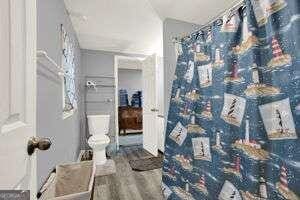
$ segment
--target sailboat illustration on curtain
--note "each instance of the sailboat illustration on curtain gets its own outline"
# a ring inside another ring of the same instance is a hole
[[[253,83],[247,86],[247,90],[246,88],[245,93],[248,97],[269,96],[273,96],[276,95],[280,93],[280,89],[276,87],[262,83],[260,83],[260,77],[257,65],[255,64],[254,63],[252,70],[252,79]]]
[[[285,0],[251,0],[251,2],[253,6],[254,14],[258,23],[258,26],[262,26],[266,24],[268,21],[268,17],[274,13],[278,12],[279,11],[287,6],[287,4]]]
[[[296,139],[298,138],[296,133],[295,126],[290,106],[289,99],[289,98],[283,100],[270,103],[262,105],[259,106],[259,108],[268,137],[271,140]]]

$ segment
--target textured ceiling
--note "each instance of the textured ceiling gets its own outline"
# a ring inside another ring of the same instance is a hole
[[[78,37],[81,48],[86,49],[113,51],[128,53],[142,54],[149,55],[153,53],[162,54],[162,23],[165,18],[171,18],[193,23],[202,24],[208,21],[219,13],[233,4],[234,0],[65,0],[65,3]]]
[[[161,18],[161,19],[170,18],[176,19],[192,23],[199,24],[203,24],[209,21],[216,16],[236,3],[242,0],[148,0]]]

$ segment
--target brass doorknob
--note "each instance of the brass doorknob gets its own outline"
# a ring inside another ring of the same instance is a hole
[[[48,150],[50,147],[52,143],[51,142],[49,138],[43,138],[34,137],[30,138],[27,145],[27,149],[28,155],[32,155],[34,152],[37,147],[40,150]]]

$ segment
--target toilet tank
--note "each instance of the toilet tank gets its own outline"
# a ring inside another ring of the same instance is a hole
[[[110,115],[88,115],[87,117],[88,121],[89,133],[91,135],[100,134],[104,134],[102,135],[108,134],[109,130],[109,127]]]

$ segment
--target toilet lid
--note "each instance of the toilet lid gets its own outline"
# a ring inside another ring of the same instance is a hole
[[[88,143],[92,143],[105,144],[109,143],[110,141],[109,137],[105,135],[93,135],[88,139]]]

